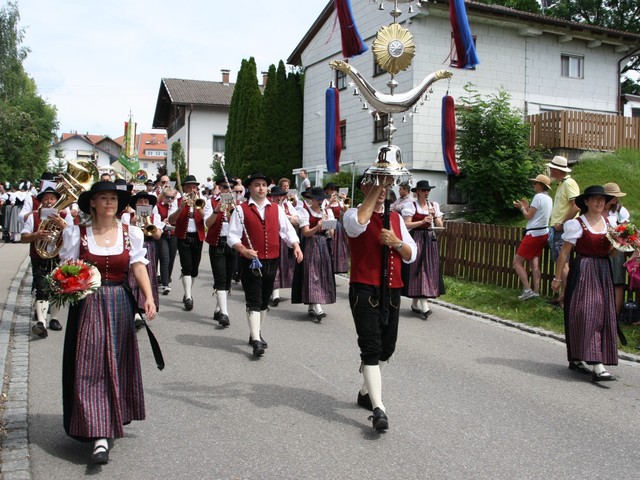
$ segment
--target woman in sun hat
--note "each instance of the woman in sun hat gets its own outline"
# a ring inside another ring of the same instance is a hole
[[[620,203],[620,198],[628,195],[620,191],[620,187],[616,183],[610,182],[604,185],[605,193],[612,196],[611,200],[605,205],[605,213],[609,221],[610,226],[614,227],[618,225],[629,223],[630,217],[629,211]],[[624,289],[626,278],[626,270],[624,265],[627,255],[617,251],[617,254],[610,256],[610,260],[612,269],[615,295],[616,309],[617,316],[621,314],[624,298]]]
[[[63,357],[63,398],[64,426],[67,434],[82,441],[94,441],[93,460],[97,463],[108,463],[109,450],[107,440],[124,436],[123,426],[134,420],[143,420],[146,416],[139,353],[133,321],[134,313],[134,298],[126,289],[127,276],[130,268],[146,297],[144,308],[148,320],[155,318],[156,309],[146,268],[143,230],[135,226],[121,223],[116,216],[128,203],[130,195],[126,190],[118,190],[113,182],[100,180],[78,198],[78,207],[91,218],[89,226],[69,225],[59,216],[53,217],[63,232],[63,246],[60,253],[60,259],[80,259],[92,263],[101,272],[101,287],[69,309]]]
[[[513,261],[514,268],[524,288],[523,293],[519,296],[519,300],[525,300],[539,296],[540,282],[541,278],[540,261],[542,251],[547,243],[549,230],[548,226],[552,208],[552,200],[548,193],[551,186],[551,180],[546,176],[541,174],[528,180],[532,181],[535,194],[531,204],[524,198],[514,203],[514,207],[520,209],[523,215],[527,220],[525,235],[519,246]],[[527,269],[524,265],[525,260],[530,264],[532,281],[530,285]]]
[[[406,226],[417,245],[417,256],[415,262],[402,265],[402,276],[404,284],[402,294],[412,299],[411,311],[419,314],[426,320],[432,313],[427,302],[427,298],[435,298],[444,293],[444,284],[440,268],[439,247],[433,227],[443,228],[443,216],[438,203],[428,199],[429,193],[436,186],[431,186],[427,180],[420,180],[411,191],[416,194],[416,201],[405,203],[401,213]]]
[[[555,276],[552,282],[552,290],[558,290],[562,282],[560,276],[563,269],[568,260],[571,250],[575,247],[576,255],[571,263],[565,292],[564,313],[566,345],[570,369],[591,374],[593,381],[607,381],[615,378],[605,369],[604,365],[618,365],[617,336],[617,321],[612,276],[608,257],[612,247],[606,236],[609,224],[604,214],[605,204],[611,200],[612,196],[606,194],[604,188],[598,185],[589,187],[574,200],[582,213],[578,218],[567,221],[564,226],[564,243],[557,262]],[[593,370],[589,369],[585,363],[592,366]]]

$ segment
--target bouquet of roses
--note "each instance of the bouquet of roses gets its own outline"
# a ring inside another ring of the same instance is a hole
[[[47,276],[50,297],[50,301],[55,305],[62,306],[66,304],[73,305],[98,289],[101,284],[101,277],[100,273],[96,267],[81,260],[76,260],[68,259],[64,261]]]
[[[631,252],[640,249],[640,235],[634,224],[624,224],[610,227],[607,232],[607,237],[613,246],[618,250],[622,252]]]

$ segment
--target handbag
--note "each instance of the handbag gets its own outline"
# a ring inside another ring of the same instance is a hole
[[[631,290],[640,290],[640,258],[636,257],[631,257],[625,264],[629,277],[629,285]]]

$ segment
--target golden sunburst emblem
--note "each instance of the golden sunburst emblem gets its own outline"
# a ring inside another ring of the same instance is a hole
[[[390,25],[382,28],[378,32],[372,48],[376,62],[382,69],[393,75],[405,70],[409,67],[415,54],[415,45],[413,41],[413,36],[409,30],[396,23]]]

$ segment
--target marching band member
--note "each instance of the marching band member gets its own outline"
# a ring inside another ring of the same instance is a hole
[[[147,192],[143,191],[131,197],[128,203],[130,207],[134,210],[134,214],[124,213],[121,218],[122,223],[130,225],[135,225],[141,228],[144,234],[144,241],[143,246],[146,250],[145,258],[149,261],[146,266],[156,311],[159,311],[159,304],[157,266],[157,256],[156,241],[161,237],[164,225],[159,215],[151,213],[147,220],[143,217],[138,216],[136,208],[140,206],[149,206],[154,207],[157,201],[156,197]],[[137,283],[132,271],[130,272],[128,282],[140,309],[144,306],[146,299],[143,292]],[[142,318],[136,313],[135,320],[135,324],[138,329],[142,326]]]
[[[168,295],[171,290],[172,275],[175,258],[177,251],[177,238],[174,232],[175,228],[169,222],[169,216],[177,210],[177,191],[171,186],[167,185],[163,189],[154,208],[163,223],[163,227],[162,234],[158,243],[159,247],[160,280],[161,284],[160,290],[163,295]]]
[[[32,328],[32,334],[45,339],[48,335],[47,328],[54,331],[62,330],[62,326],[57,318],[58,308],[49,304],[49,295],[46,288],[46,277],[58,265],[58,256],[51,259],[43,259],[38,253],[35,247],[35,241],[46,237],[51,233],[47,230],[40,230],[42,208],[51,209],[60,198],[61,194],[51,187],[47,187],[37,195],[38,208],[27,216],[21,234],[21,243],[30,243],[30,250],[29,254],[31,259],[33,280],[32,288],[36,293],[35,310],[36,324]],[[70,216],[61,211],[61,215],[69,225]],[[47,327],[47,311],[49,312],[51,319]]]
[[[178,239],[178,252],[180,257],[182,276],[182,282],[184,291],[183,300],[185,310],[190,312],[193,308],[192,292],[193,280],[197,277],[205,234],[203,212],[204,200],[199,197],[198,192],[199,183],[193,175],[187,175],[182,183],[183,195],[179,200],[177,210],[169,216],[169,222],[176,226],[175,233]]]
[[[335,219],[337,220],[336,228],[333,234],[331,245],[331,251],[333,259],[333,263],[334,273],[347,273],[349,268],[348,238],[344,229],[342,221],[342,213],[347,210],[345,203],[347,199],[345,194],[338,195],[338,186],[333,183],[328,183],[325,187],[325,191],[329,197],[326,201],[325,208],[331,210]]]
[[[281,300],[280,293],[280,288],[291,288],[292,286],[295,263],[293,256],[293,251],[287,246],[285,242],[281,242],[280,257],[280,262],[276,276],[272,296],[270,302],[271,306],[277,307]],[[279,186],[284,180],[280,180],[279,185],[272,188],[268,195],[272,201],[279,204],[283,209],[287,218],[297,232],[299,227],[299,219],[297,211],[287,197],[288,187],[288,179],[286,179],[287,191]]]
[[[227,243],[240,254],[241,278],[244,290],[247,310],[247,318],[250,331],[250,342],[253,348],[253,355],[257,357],[262,356],[267,345],[261,335],[261,326],[265,321],[270,297],[272,293],[280,252],[280,242],[284,241],[293,249],[294,257],[298,263],[304,259],[299,244],[299,239],[293,227],[286,217],[283,209],[267,200],[267,188],[271,180],[260,172],[255,172],[246,179],[244,184],[250,193],[249,200],[236,208],[231,216]]]
[[[229,219],[235,207],[235,202],[232,195],[227,202],[218,195],[208,199],[203,212],[205,224],[208,229],[205,240],[209,245],[209,257],[214,279],[214,292],[217,302],[213,317],[222,327],[228,327],[230,323],[227,301],[231,288],[232,277],[237,260],[237,252],[227,244],[227,237],[229,230]],[[231,186],[225,178],[218,178],[216,183],[221,193],[229,195]]]
[[[427,302],[427,298],[434,298],[444,293],[444,284],[440,269],[439,249],[435,232],[430,228],[434,227],[443,227],[442,213],[437,202],[428,201],[429,192],[435,186],[430,186],[428,180],[420,180],[411,191],[417,194],[417,201],[406,203],[401,213],[405,223],[417,245],[419,261],[403,267],[403,278],[404,284],[403,295],[413,299],[411,307],[413,312],[421,314],[425,320],[432,314]]]
[[[381,369],[387,362],[394,352],[397,339],[402,279],[399,274],[402,263],[412,263],[416,257],[416,246],[400,216],[395,212],[389,212],[390,229],[383,229],[384,202],[386,195],[385,178],[381,177],[380,185],[363,184],[359,181],[360,188],[365,195],[365,201],[357,208],[351,208],[344,214],[344,225],[349,237],[351,256],[351,269],[349,295],[349,301],[358,337],[364,382],[357,398],[358,405],[373,412],[370,418],[376,431],[386,431],[389,426],[386,410],[382,402],[382,384]],[[386,322],[382,319],[380,288],[382,280],[382,248],[389,248],[388,265],[389,310]]]
[[[331,256],[329,250],[328,241],[333,230],[323,230],[323,221],[334,219],[332,210],[323,209],[323,203],[328,197],[322,187],[313,187],[307,197],[311,202],[310,206],[301,214],[299,223],[303,238],[302,247],[304,255],[304,261],[295,267],[292,291],[292,303],[303,303],[309,305],[309,315],[315,317],[319,323],[327,315],[322,309],[322,305],[336,303],[336,289]]]

